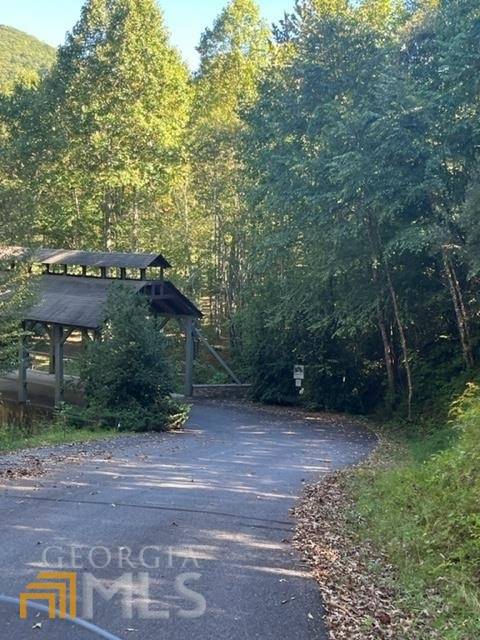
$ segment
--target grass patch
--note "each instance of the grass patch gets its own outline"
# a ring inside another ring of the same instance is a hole
[[[471,384],[467,392],[454,404],[451,423],[421,439],[409,438],[390,450],[388,463],[363,467],[354,475],[351,486],[356,502],[356,521],[361,538],[370,539],[386,554],[398,572],[399,584],[411,609],[420,612],[427,609],[442,640],[470,640],[480,637],[480,390]],[[432,637],[426,631],[423,637],[419,631],[418,639]]]
[[[0,427],[0,452],[9,452],[29,448],[70,443],[75,443],[109,439],[119,435],[118,431],[111,429],[100,429],[72,428],[58,423],[46,424],[40,423],[28,428],[16,426]]]

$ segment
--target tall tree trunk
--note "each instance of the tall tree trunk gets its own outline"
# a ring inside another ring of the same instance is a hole
[[[462,354],[468,369],[474,367],[474,360],[470,340],[470,335],[468,323],[468,317],[459,282],[452,262],[445,248],[442,248],[442,253],[444,269],[453,303],[462,349]]]
[[[103,246],[104,250],[108,251],[113,248],[112,229],[113,208],[114,206],[112,193],[109,190],[104,196],[102,205],[103,221]]]
[[[403,357],[403,361],[406,374],[407,384],[408,418],[410,421],[412,418],[413,382],[412,374],[409,359],[409,353],[405,330],[401,318],[396,291],[392,279],[388,260],[384,254],[383,259],[385,270],[386,279],[392,302],[396,324],[399,334]]]
[[[134,188],[133,204],[132,219],[131,242],[130,249],[135,251],[139,249],[140,245],[139,241],[140,235],[140,216],[138,202],[138,197],[137,190],[138,189]]]
[[[395,362],[394,349],[391,341],[388,335],[383,312],[379,297],[377,301],[377,319],[382,339],[389,395],[392,401],[394,400],[396,395],[395,372]],[[370,215],[368,217],[368,231],[373,258],[372,269],[373,280],[379,292],[378,296],[383,296],[383,286],[379,281],[378,264],[381,264],[380,256],[382,255],[382,249],[378,231],[374,234],[374,225]]]
[[[75,233],[75,246],[82,249],[82,235],[80,231],[81,219],[81,209],[79,201],[78,192],[75,186],[73,191],[74,199],[76,215],[75,226],[74,235]]]
[[[388,394],[390,402],[394,400],[396,393],[393,350],[392,344],[389,338],[385,322],[384,316],[379,301],[377,304],[377,312],[378,324],[381,334],[384,352],[384,357],[387,375],[388,387]]]
[[[383,264],[385,277],[393,308],[395,321],[399,335],[407,384],[407,402],[408,420],[412,420],[413,382],[413,378],[409,358],[409,350],[405,331],[401,317],[398,301],[398,297],[392,280],[389,262],[384,252],[383,245],[378,226],[369,213],[368,216],[368,230],[371,243],[375,254],[380,257],[379,263]]]

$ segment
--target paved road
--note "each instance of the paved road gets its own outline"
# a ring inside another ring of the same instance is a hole
[[[289,544],[294,524],[288,512],[302,491],[303,483],[364,457],[374,445],[373,437],[358,428],[321,419],[305,421],[296,416],[205,402],[195,406],[185,433],[143,436],[124,441],[101,461],[96,457],[78,464],[59,467],[45,478],[10,481],[0,493],[0,593],[15,598],[41,569],[51,568],[63,557],[63,568],[76,567],[79,594],[78,616],[88,615],[89,587],[95,579],[109,586],[121,577],[124,590],[109,601],[96,592],[93,604],[93,623],[122,639],[155,640],[272,639],[309,640],[326,638],[322,622],[322,607],[317,587]],[[19,621],[16,607],[0,603],[0,638],[11,640],[95,640],[96,635],[64,621],[49,621],[44,614],[31,613],[27,621]],[[132,619],[127,605],[132,583],[135,591]],[[148,578],[150,591],[144,589]],[[205,598],[206,611],[201,615]]]

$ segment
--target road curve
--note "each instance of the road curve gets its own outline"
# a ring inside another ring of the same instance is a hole
[[[262,639],[319,640],[327,637],[323,624],[321,599],[315,583],[289,544],[294,523],[288,513],[301,493],[303,484],[333,470],[355,462],[367,455],[375,445],[375,437],[345,420],[320,417],[305,419],[298,414],[209,402],[196,403],[184,433],[141,436],[123,440],[107,455],[86,459],[77,464],[61,464],[42,478],[26,478],[3,483],[0,496],[0,594],[16,599],[39,571],[57,567],[75,569],[78,592],[77,615],[122,640],[230,640]],[[97,634],[66,621],[48,619],[45,613],[32,610],[27,620],[20,620],[16,605],[0,601],[1,637],[10,640],[93,640]],[[114,590],[100,594],[91,586],[97,583]]]

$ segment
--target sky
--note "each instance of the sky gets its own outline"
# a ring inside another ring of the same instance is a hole
[[[26,32],[52,45],[56,46],[63,42],[66,34],[78,19],[83,0],[0,0],[0,24],[11,26]],[[198,62],[196,47],[205,28],[211,25],[216,17],[228,0],[158,0],[164,12],[167,24],[171,34],[173,44],[179,48],[190,67],[195,68]],[[275,22],[282,18],[285,11],[293,8],[294,0],[257,0],[268,23]]]

